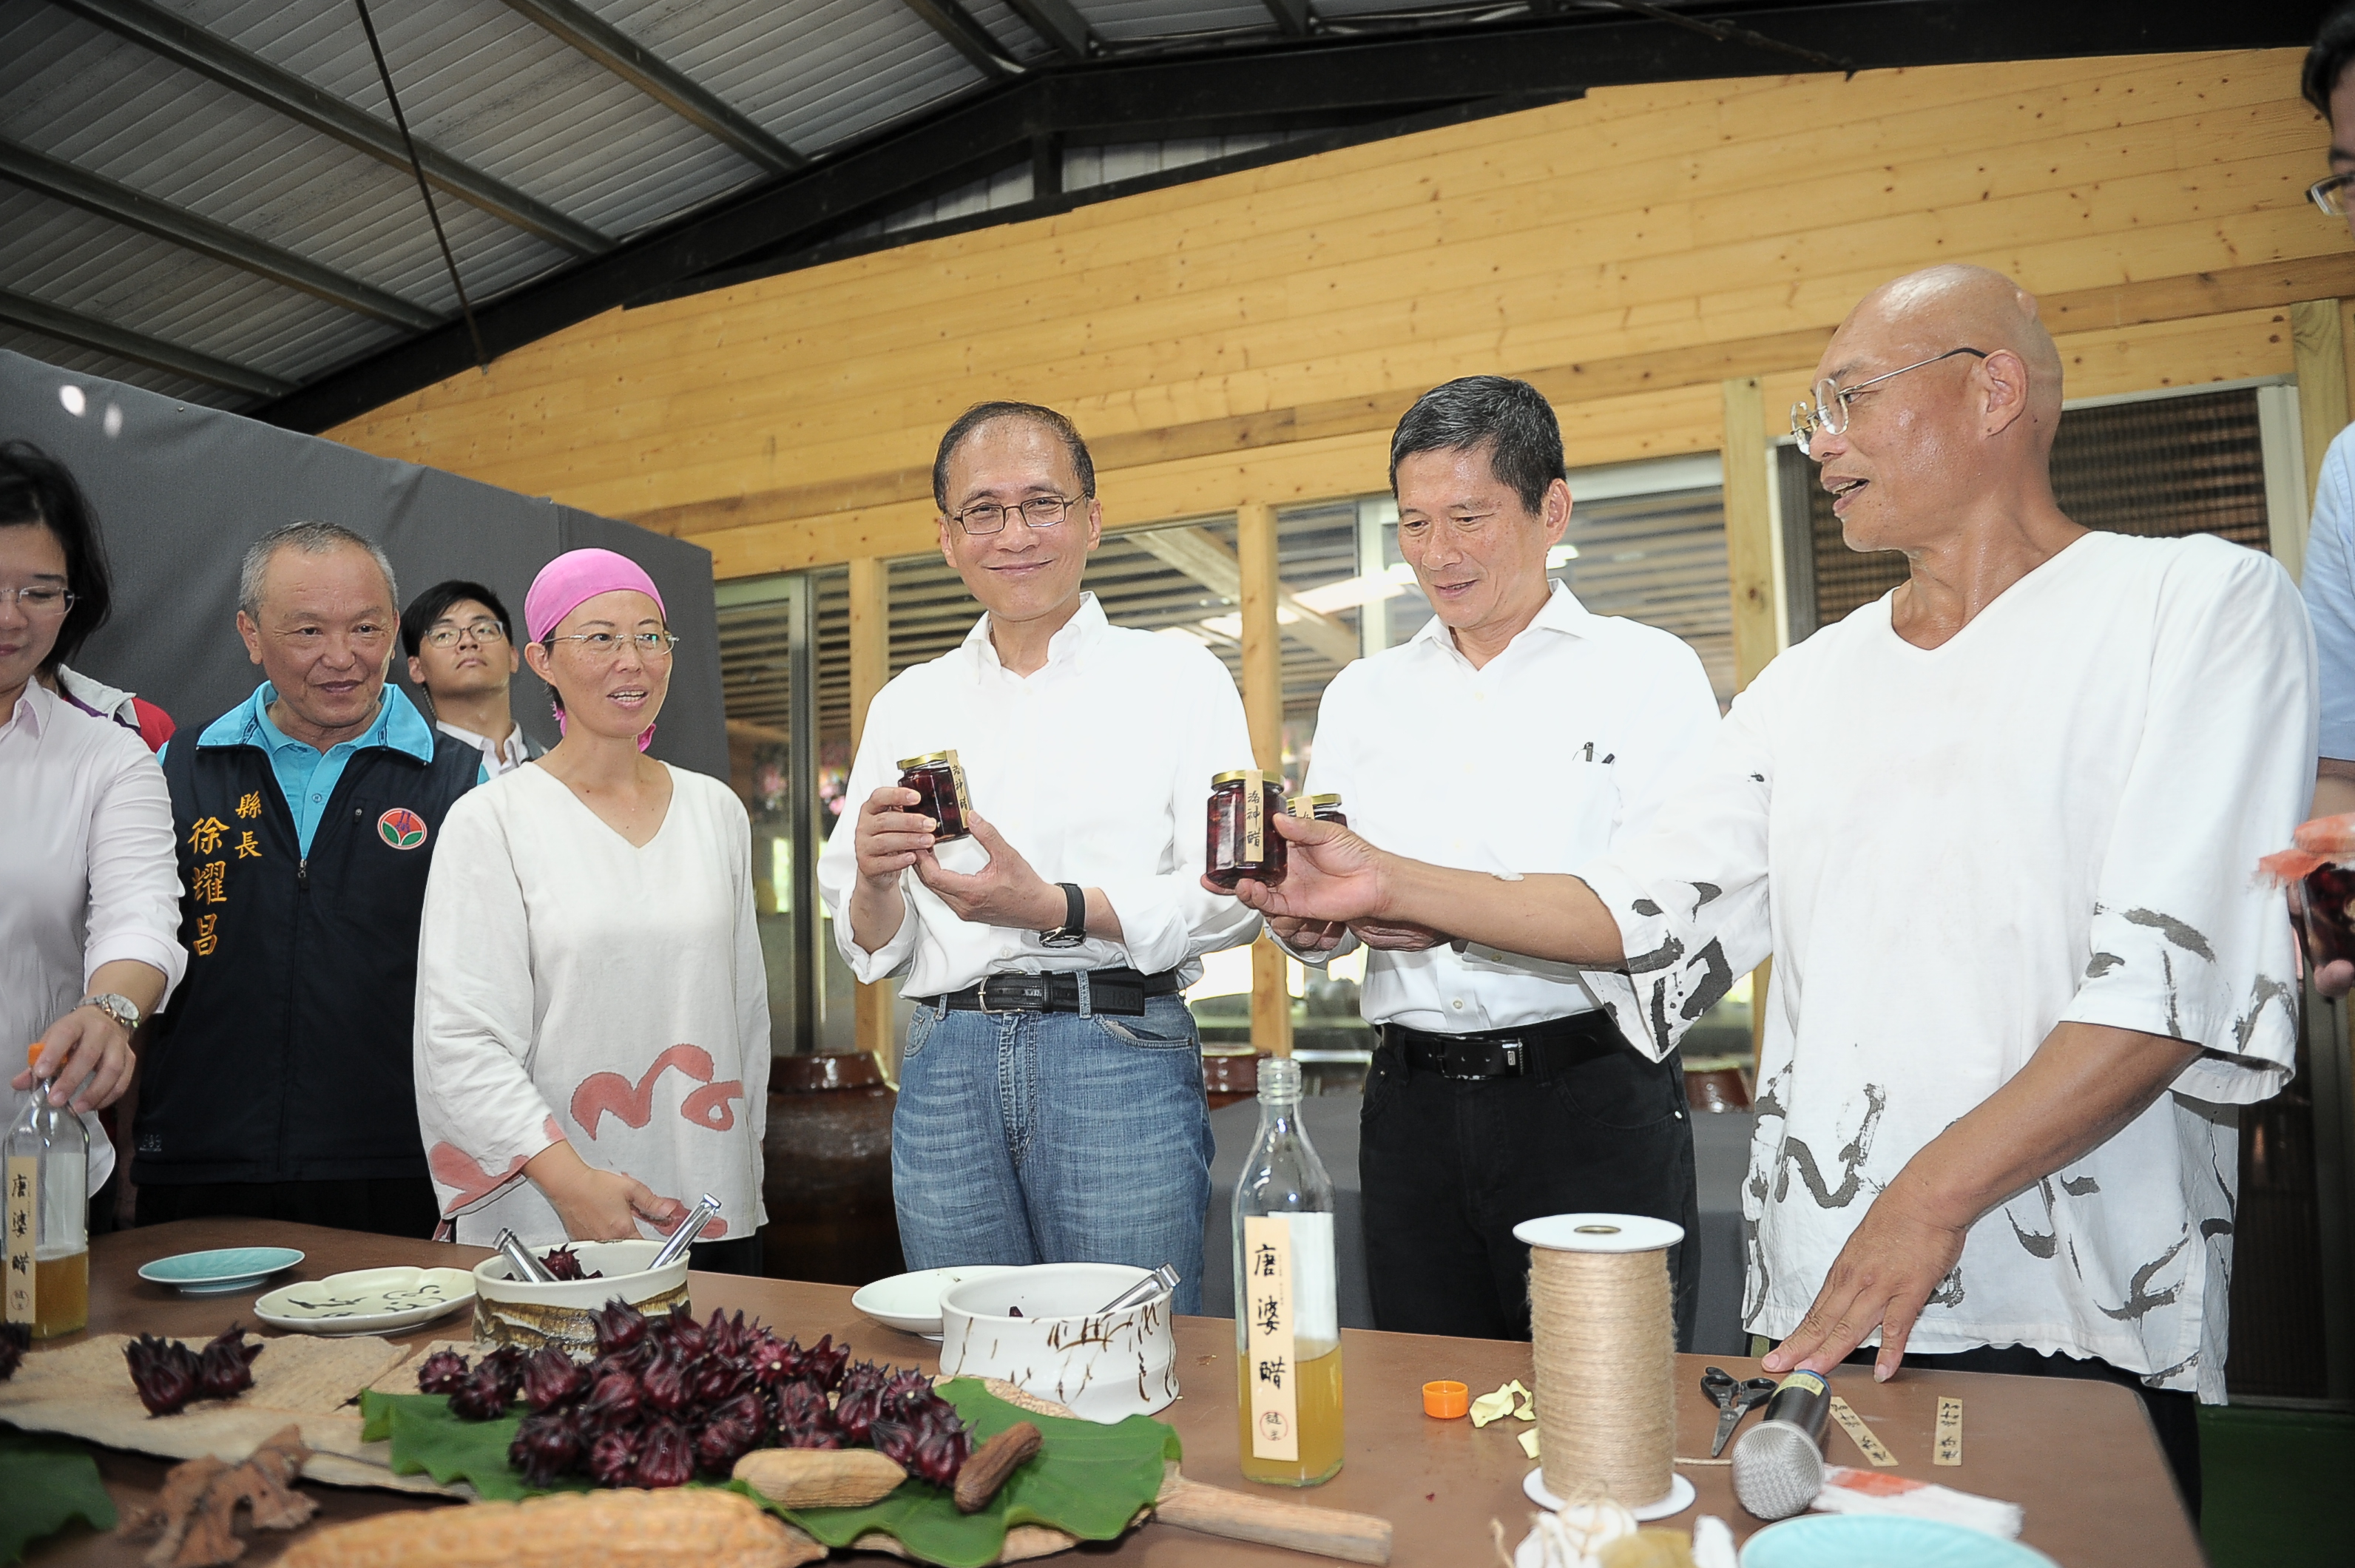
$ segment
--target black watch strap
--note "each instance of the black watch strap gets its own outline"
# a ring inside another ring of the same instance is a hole
[[[1078,884],[1065,882],[1057,884],[1064,894],[1066,901],[1066,918],[1060,928],[1039,933],[1041,942],[1045,946],[1061,948],[1080,945],[1085,939],[1085,895]]]

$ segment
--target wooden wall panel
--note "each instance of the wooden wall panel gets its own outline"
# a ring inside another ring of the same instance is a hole
[[[1528,373],[1560,408],[1573,464],[1715,448],[1722,439],[1722,380],[1757,376],[1772,434],[1828,334],[1867,288],[1934,261],[1975,260],[2060,297],[2072,396],[2286,371],[2288,303],[2355,293],[2346,234],[2303,203],[2328,137],[2296,93],[2296,50],[2038,62],[1644,86],[1146,193],[1035,221],[953,235],[583,323],[332,432],[351,443],[698,538],[727,576],[932,548],[924,475],[940,428],[974,400],[1008,395],[1056,403],[1103,445],[1107,520],[1115,527],[1379,489],[1386,430],[1404,399],[1455,374]]]

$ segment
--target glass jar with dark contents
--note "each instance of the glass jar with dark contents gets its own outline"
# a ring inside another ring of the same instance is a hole
[[[936,821],[933,837],[936,844],[971,836],[965,818],[971,808],[969,790],[955,751],[948,750],[900,760],[900,787],[914,791],[922,798],[913,810]]]
[[[1292,795],[1285,803],[1288,813],[1298,819],[1330,823],[1346,827],[1348,820],[1341,808],[1341,796],[1337,794],[1302,795]]]
[[[2355,960],[2355,867],[2326,863],[2293,886],[2306,940],[2307,957],[2314,968],[2339,960]]]
[[[1246,878],[1273,887],[1284,881],[1287,867],[1287,843],[1272,827],[1272,819],[1284,810],[1281,777],[1254,768],[1222,773],[1213,778],[1207,812],[1206,875],[1214,885],[1230,891]]]

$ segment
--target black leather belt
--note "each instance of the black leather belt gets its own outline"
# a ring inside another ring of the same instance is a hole
[[[1380,1029],[1382,1047],[1398,1051],[1410,1070],[1433,1072],[1445,1078],[1471,1080],[1524,1076],[1542,1077],[1625,1047],[1606,1014],[1600,1011],[1540,1021],[1513,1029],[1462,1034],[1439,1034],[1386,1023]]]
[[[993,974],[974,988],[917,1000],[935,1008],[988,1013],[1081,1011],[1080,975],[1067,972],[1039,974]],[[1175,970],[1146,976],[1133,969],[1114,967],[1086,972],[1090,1012],[1123,1016],[1142,1016],[1148,997],[1175,994],[1182,989]]]

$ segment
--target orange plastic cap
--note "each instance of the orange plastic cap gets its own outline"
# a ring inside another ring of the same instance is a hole
[[[1468,1386],[1461,1382],[1450,1381],[1433,1381],[1423,1385],[1423,1410],[1427,1416],[1439,1419],[1453,1419],[1465,1417],[1469,1412]]]

